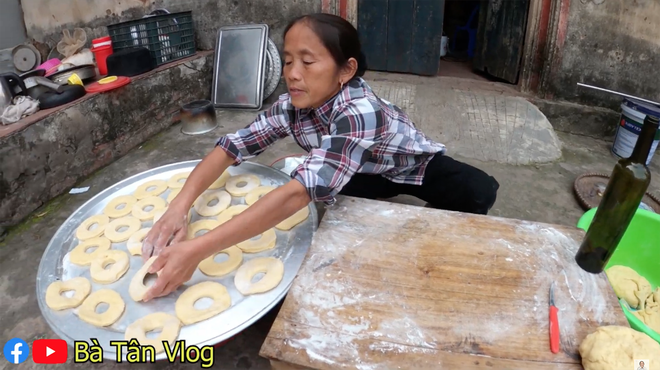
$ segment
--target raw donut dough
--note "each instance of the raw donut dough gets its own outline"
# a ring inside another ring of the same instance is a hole
[[[144,285],[144,279],[147,274],[150,267],[154,262],[157,258],[157,256],[152,256],[135,274],[131,280],[129,287],[129,294],[134,301],[140,301],[144,296],[150,287]]]
[[[247,194],[251,191],[260,186],[260,179],[258,176],[250,174],[243,174],[241,175],[233,176],[228,179],[225,187],[228,192],[233,196],[241,197]],[[246,186],[241,187],[236,186],[242,182],[246,182]]]
[[[167,204],[165,200],[160,197],[154,196],[150,197],[144,198],[134,204],[132,208],[132,215],[142,221],[146,221],[150,220],[154,218],[155,213],[166,208]],[[143,210],[148,206],[152,206],[152,210],[148,211]]]
[[[180,295],[175,304],[175,311],[177,316],[184,325],[188,325],[205,320],[218,314],[228,309],[231,305],[231,298],[228,291],[222,284],[212,281],[204,281],[188,288]],[[194,306],[195,302],[204,297],[212,299],[213,303],[208,308],[202,309],[196,309]]]
[[[249,207],[248,205],[235,205],[228,208],[217,216],[217,221],[219,225],[220,225],[228,221],[235,216],[241,213]]]
[[[308,218],[309,214],[309,207],[305,205],[305,207],[298,211],[288,218],[281,222],[274,227],[281,230],[287,231],[291,229],[295,226],[304,221]]]
[[[214,229],[220,225],[217,220],[203,219],[204,220],[199,220],[189,225],[188,229],[187,238],[189,240],[195,238],[196,236],[195,234],[200,231],[205,230],[208,232]]]
[[[282,280],[284,273],[284,265],[280,259],[273,257],[254,258],[240,266],[235,276],[234,281],[236,289],[243,295],[248,295],[266,292],[276,287]],[[257,283],[251,283],[253,277],[260,272],[265,274]]]
[[[81,266],[87,266],[103,252],[110,250],[111,246],[111,241],[104,236],[85,240],[80,243],[70,252],[69,257],[71,263]],[[96,247],[96,248],[93,252],[87,253],[88,249]]]
[[[101,289],[90,294],[83,302],[79,309],[78,315],[81,320],[98,327],[105,327],[114,324],[121,316],[125,309],[125,303],[121,297],[116,291],[109,289]],[[101,303],[108,303],[108,309],[102,313],[96,313],[96,307]]]
[[[606,269],[606,274],[618,298],[623,298],[632,308],[641,309],[648,296],[653,292],[650,284],[647,280],[632,269],[626,266],[616,265]]]
[[[237,247],[241,249],[244,253],[257,253],[274,248],[276,244],[276,234],[274,229],[270,229],[259,235],[261,237],[257,239],[249,239],[237,244]]]
[[[172,189],[181,189],[184,185],[185,181],[189,176],[192,171],[186,171],[175,174],[167,181],[167,186]],[[181,180],[185,180],[183,182],[179,181]]]
[[[245,195],[245,201],[247,205],[251,205],[255,203],[264,195],[277,188],[273,186],[259,186]]]
[[[111,218],[118,218],[126,216],[131,213],[132,208],[138,200],[135,196],[131,195],[124,195],[115,198],[110,201],[105,207],[103,211],[104,214]],[[116,208],[121,205],[122,205],[123,203],[124,207],[120,209]]]
[[[201,272],[208,276],[216,277],[223,276],[233,271],[241,265],[242,261],[242,250],[235,246],[233,246],[214,254],[201,261],[198,266]],[[218,263],[213,260],[219,254],[225,254],[229,257],[226,261]]]
[[[128,239],[127,244],[127,249],[131,255],[141,255],[142,251],[142,243],[148,233],[151,229],[150,227],[141,229],[135,233]]]
[[[224,186],[231,175],[228,171],[224,171],[223,174],[210,185],[208,189],[213,190],[218,189]]]
[[[112,222],[108,223],[105,229],[105,235],[111,242],[116,243],[120,243],[125,241],[129,239],[131,235],[132,235],[140,229],[142,225],[140,220],[138,218],[131,216],[125,216],[125,217],[113,220]],[[122,232],[116,231],[124,226],[129,228]]]
[[[208,217],[217,215],[228,208],[230,206],[232,198],[230,194],[222,189],[215,191],[203,194],[195,201],[194,206],[195,209],[198,214],[205,217]],[[217,199],[217,203],[213,206],[208,205],[213,199]]]
[[[181,191],[180,187],[179,189],[173,189],[168,195],[166,199],[167,203],[171,203],[174,199]]]
[[[89,280],[83,277],[75,277],[65,281],[55,281],[49,285],[46,291],[45,300],[48,307],[56,311],[78,307],[91,292],[91,284]],[[73,296],[69,297],[63,296],[62,293],[73,290],[74,292]]]
[[[168,189],[167,182],[163,180],[153,180],[140,185],[133,194],[138,200],[153,196],[158,196],[164,192]],[[146,190],[152,187],[155,188],[152,190]]]
[[[128,325],[125,332],[125,339],[129,341],[132,339],[136,339],[140,345],[144,346],[149,345],[153,346],[156,354],[160,353],[164,351],[163,341],[167,341],[170,348],[177,338],[179,334],[181,325],[180,321],[174,316],[163,312],[155,312],[141,318]],[[147,338],[146,333],[157,329],[161,329],[160,335],[156,338]]]
[[[108,250],[99,255],[95,260],[93,260],[90,266],[90,275],[93,281],[100,284],[110,284],[120,279],[128,270],[130,266],[129,260],[129,256],[127,253],[120,250]],[[109,268],[105,267],[112,264]]]
[[[93,238],[101,236],[104,233],[106,225],[110,222],[108,216],[103,214],[98,214],[90,217],[83,221],[76,231],[76,237],[80,240],[84,240]],[[98,226],[93,230],[88,229],[95,224]]]
[[[635,316],[639,318],[644,324],[656,332],[660,333],[660,288],[658,288],[645,300],[644,308],[637,311],[632,312]]]
[[[585,370],[609,370],[632,369],[634,359],[649,359],[651,364],[656,364],[660,363],[660,344],[647,335],[630,328],[621,326],[601,326],[596,329],[596,331],[586,336],[579,346],[579,351],[582,358],[582,364]]]

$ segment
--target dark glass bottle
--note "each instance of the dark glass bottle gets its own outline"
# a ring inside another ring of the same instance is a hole
[[[651,180],[651,174],[646,164],[659,123],[658,117],[646,115],[640,135],[630,157],[618,161],[613,170],[607,186],[592,222],[578,251],[575,258],[578,265],[585,271],[596,274],[602,272],[628,227],[639,206]]]

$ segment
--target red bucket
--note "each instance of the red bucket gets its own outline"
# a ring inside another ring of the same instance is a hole
[[[113,50],[111,40],[109,36],[108,36],[92,40],[92,52],[94,53],[96,62],[101,75],[107,75],[107,66],[106,61],[107,57],[113,54]]]

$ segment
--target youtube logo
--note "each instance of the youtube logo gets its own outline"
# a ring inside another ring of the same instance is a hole
[[[66,341],[59,339],[42,339],[33,341],[32,355],[34,363],[43,364],[56,364],[65,363],[67,359],[68,349]]]

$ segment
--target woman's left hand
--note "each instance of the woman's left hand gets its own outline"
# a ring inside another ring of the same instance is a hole
[[[201,260],[194,252],[191,241],[183,241],[165,248],[160,253],[149,269],[149,273],[154,273],[159,272],[158,278],[145,295],[143,299],[145,302],[154,298],[168,295],[183,284],[189,281]]]

